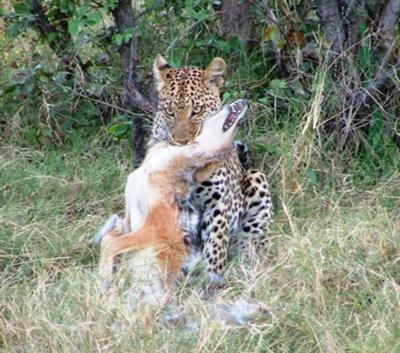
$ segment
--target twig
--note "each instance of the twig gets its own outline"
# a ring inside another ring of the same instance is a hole
[[[110,108],[112,108],[130,115],[130,117],[133,113],[133,112],[120,106],[115,105],[98,99],[92,98],[85,94],[81,93],[78,91],[65,86],[54,82],[54,84],[65,89],[67,89],[75,95],[93,102],[101,104]],[[146,119],[146,118],[150,121],[152,121],[148,114],[144,114],[136,113],[134,114],[142,118]]]
[[[36,25],[43,36],[45,36],[49,34],[50,33],[57,33],[57,31],[55,27],[50,23],[45,13],[41,4],[40,0],[33,0],[32,3],[32,12],[35,17],[35,21]]]
[[[204,21],[207,17],[202,19],[201,19],[193,23],[183,31],[180,34],[180,35],[175,38],[166,50],[165,53],[167,54],[175,45],[178,41],[182,39],[195,27],[200,23]]]
[[[144,10],[135,17],[135,19],[136,21],[147,14],[155,10],[155,6],[151,6],[153,7],[150,7]]]
[[[283,27],[280,25],[276,18],[276,17],[273,12],[270,8],[267,0],[265,2],[264,14],[269,25],[275,26],[285,39],[288,43],[290,42]],[[284,72],[286,71],[286,68],[283,62],[282,58],[282,54],[280,48],[275,44],[277,43],[272,42],[273,49],[275,53],[276,62],[278,67]]]
[[[359,108],[364,105],[367,105],[379,92],[383,88],[395,77],[400,70],[400,55],[399,57],[395,65],[394,65],[387,70],[378,70],[378,71],[374,79],[368,84],[367,88],[360,91],[356,93],[357,97],[355,100],[355,105]]]
[[[268,0],[265,1],[264,14],[265,16],[268,24],[272,25],[278,28],[279,32],[284,36],[286,41],[289,42],[289,38],[288,38],[284,29],[277,20],[277,19],[271,8],[270,8],[268,4]],[[252,0],[251,2],[254,4],[254,3]]]

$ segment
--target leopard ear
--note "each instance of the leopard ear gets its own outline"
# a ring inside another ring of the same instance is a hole
[[[204,73],[204,84],[208,87],[212,89],[217,89],[222,86],[224,81],[223,78],[224,75],[226,70],[226,64],[224,60],[222,58],[216,57],[211,62],[207,68]]]
[[[166,76],[166,69],[170,68],[170,67],[167,61],[159,54],[158,54],[155,59],[153,65],[153,72],[155,80],[157,91],[160,91],[164,84],[168,83]]]

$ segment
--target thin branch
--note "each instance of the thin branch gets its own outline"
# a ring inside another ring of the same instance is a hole
[[[199,20],[193,23],[188,27],[180,33],[181,34],[174,39],[166,50],[165,52],[167,55],[169,51],[175,46],[177,42],[181,40],[190,33],[190,31],[203,21],[209,17],[205,17],[205,18]]]
[[[140,91],[137,86],[137,84],[131,82],[128,86],[128,90],[130,95],[130,98],[135,106],[141,110],[145,112],[151,113],[155,113],[156,109],[155,108],[148,97],[143,95]]]
[[[68,47],[72,40],[71,36],[68,31],[66,26],[67,22],[63,14],[60,11],[61,18],[59,18],[61,25],[57,28],[50,22],[43,8],[40,0],[32,0],[32,13],[35,19],[32,23],[40,33],[41,37],[47,37],[48,35],[53,33],[57,35],[57,40],[49,40],[48,45],[59,58],[61,62],[65,67],[66,70],[69,74],[68,78],[72,77],[73,69],[71,64],[74,60],[84,77],[84,81],[86,82],[90,81],[90,76],[87,69],[89,65],[85,65],[78,54],[74,55],[71,57],[66,56],[65,53],[67,51]]]
[[[53,82],[53,84],[68,90],[73,94],[77,96],[85,99],[105,106],[119,111],[127,114],[128,115],[132,115],[132,111],[124,108],[120,106],[115,105],[99,99],[93,98],[85,94],[73,89],[63,85]],[[135,113],[136,116],[140,116],[143,119],[147,120],[152,121],[148,114],[145,114]]]
[[[360,32],[361,27],[366,21],[367,17],[367,13],[365,7],[366,6],[365,1],[361,0],[339,0],[341,5],[345,10],[343,21],[347,43],[346,44],[347,48],[352,47],[352,53],[354,54],[358,53],[359,48],[362,42],[359,38],[365,34]]]
[[[377,35],[378,39],[379,39],[384,52],[380,65],[376,72],[374,79],[368,84],[367,88],[356,93],[354,101],[354,104],[356,108],[356,112],[363,106],[367,105],[378,97],[382,90],[384,88],[389,84],[393,77],[395,77],[400,70],[400,55],[397,59],[397,62],[388,68],[388,64],[395,44],[394,35],[400,14],[400,0],[389,0],[383,9],[379,24]]]
[[[356,107],[360,107],[364,105],[367,105],[375,99],[381,92],[383,88],[385,88],[400,71],[400,55],[395,65],[391,66],[388,70],[378,72],[374,79],[368,84],[367,88],[357,93],[356,96],[355,103]]]
[[[155,10],[157,8],[154,6],[152,6],[144,10],[135,17],[135,20],[138,21],[138,19],[139,19],[149,13]]]
[[[32,3],[32,12],[35,17],[36,23],[36,24],[40,31],[43,36],[47,35],[50,33],[56,33],[57,31],[55,27],[50,23],[41,5],[41,1],[39,0],[33,0]]]
[[[97,7],[98,8],[102,8],[103,5],[102,5],[101,1],[92,0],[92,1]]]
[[[35,19],[34,23],[43,37],[47,36],[51,33],[57,33],[57,29],[51,24],[46,15],[42,6],[41,5],[41,1],[39,0],[33,0],[32,3],[32,14],[34,15]],[[55,41],[51,41],[50,40],[49,45],[53,51],[57,52],[57,45]]]
[[[288,43],[290,42],[286,35],[286,33],[284,29],[280,24],[277,19],[271,8],[269,7],[268,0],[265,1],[264,11],[264,15],[268,24],[277,28],[280,33],[285,39]],[[277,65],[280,69],[281,71],[286,72],[286,68],[282,59],[282,54],[280,49],[273,41],[272,43],[273,49],[275,53],[275,57]]]
[[[268,1],[266,0],[265,2],[264,13],[266,20],[268,24],[276,27],[279,31],[285,38],[285,39],[288,43],[290,41],[286,34],[286,33],[283,27],[281,26],[272,10],[269,6],[268,3]],[[254,4],[254,3],[252,0],[251,2]]]

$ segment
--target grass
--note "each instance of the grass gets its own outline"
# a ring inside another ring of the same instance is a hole
[[[400,352],[400,174],[395,172],[366,186],[355,182],[338,168],[331,170],[325,165],[320,168],[319,179],[298,167],[295,171],[290,149],[291,141],[275,136],[281,154],[274,166],[268,168],[277,211],[276,221],[270,232],[270,240],[263,256],[257,261],[237,260],[232,262],[227,275],[228,287],[220,296],[221,300],[233,300],[240,297],[251,297],[263,302],[272,315],[269,319],[242,326],[223,326],[210,314],[210,305],[199,299],[203,283],[188,285],[179,294],[179,299],[194,316],[198,327],[190,330],[156,323],[153,334],[146,335],[122,290],[111,307],[101,296],[96,280],[98,249],[88,243],[91,237],[110,213],[122,211],[122,191],[130,166],[128,144],[109,144],[103,132],[86,136],[73,135],[67,145],[59,149],[24,146],[19,142],[2,143],[0,153],[0,352],[191,352]],[[269,160],[258,155],[257,163],[265,166]],[[254,149],[260,151],[261,139],[255,139]]]

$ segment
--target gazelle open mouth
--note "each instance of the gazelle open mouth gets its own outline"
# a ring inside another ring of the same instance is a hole
[[[247,101],[243,99],[241,100],[236,101],[228,106],[229,110],[229,112],[228,116],[225,121],[223,127],[223,131],[225,132],[230,129],[241,115],[242,112],[246,109],[247,105]]]

